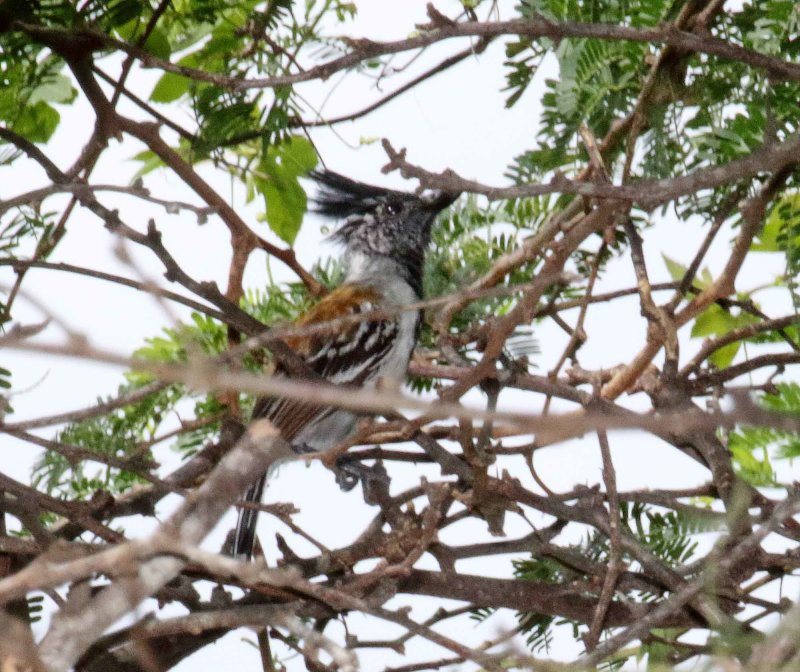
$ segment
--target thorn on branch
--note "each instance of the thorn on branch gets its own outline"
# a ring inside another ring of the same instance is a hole
[[[151,241],[159,245],[161,244],[161,234],[156,227],[155,221],[151,218],[148,222],[147,229],[147,238]]]
[[[122,226],[122,222],[119,216],[118,210],[110,210],[101,217],[104,219],[104,224],[105,228],[111,232],[115,232]]]
[[[217,296],[222,296],[221,292],[216,282],[214,281],[202,281],[199,283],[202,290],[210,295]]]
[[[383,148],[389,158],[389,163],[381,169],[382,174],[387,174],[396,170],[400,170],[401,174],[403,174],[403,164],[406,158],[406,149],[402,148],[398,153],[387,138],[382,138],[381,143]]]
[[[457,22],[451,19],[437,10],[431,2],[426,5],[426,13],[431,21],[429,24],[419,24],[415,26],[421,30],[432,30],[440,28],[457,26]]]
[[[48,319],[38,324],[26,325],[16,324],[12,326],[8,333],[9,337],[20,340],[32,337],[40,333],[49,325],[50,320]]]
[[[362,38],[340,37],[342,42],[353,50],[361,53],[365,57],[381,47],[381,44],[366,38]]]

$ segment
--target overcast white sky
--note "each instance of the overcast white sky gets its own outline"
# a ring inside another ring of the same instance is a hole
[[[409,160],[433,170],[451,168],[467,177],[502,185],[504,170],[514,156],[535,146],[542,78],[557,76],[555,64],[550,62],[515,108],[505,110],[503,42],[497,42],[484,53],[430,80],[366,118],[330,129],[312,129],[312,136],[326,164],[337,171],[370,182],[411,189],[396,173],[384,177],[379,170],[387,162],[379,143],[361,146],[360,139],[387,137],[396,148],[407,147]],[[152,299],[132,291],[60,273],[33,270],[23,286],[49,310],[98,344],[126,355],[169,322],[162,309]],[[118,368],[6,351],[0,364],[13,371],[15,421],[90,405],[98,395],[113,394],[122,377]],[[294,501],[304,509],[300,522],[318,530],[322,540],[331,547],[346,544],[374,513],[360,502],[360,493],[340,494],[330,475],[321,468],[295,464],[285,467],[270,485],[268,501]],[[225,285],[227,234],[217,219],[199,228],[191,214],[167,215],[162,209],[108,194],[101,201],[118,209],[125,222],[143,230],[149,217],[155,217],[166,244],[192,276]],[[634,433],[612,433],[612,444],[620,488],[690,486],[705,481],[707,474],[693,462]],[[590,341],[579,353],[586,369],[625,361],[644,344],[645,331],[636,299],[589,311],[586,327]],[[52,259],[130,275],[113,254],[114,240],[91,213],[82,210],[73,216],[69,232]],[[539,474],[555,490],[569,490],[577,483],[594,484],[601,480],[596,443],[589,438],[536,453]],[[358,2],[359,14],[348,32],[374,39],[402,38],[425,20],[425,0],[398,2]],[[669,279],[660,254],[688,263],[702,234],[698,227],[669,216],[647,233],[645,249],[653,282]],[[336,76],[324,84],[301,89],[313,106],[325,101],[324,114],[333,115],[361,108],[380,94],[351,77]],[[63,123],[47,150],[62,168],[71,164],[90,132],[91,111],[82,102],[61,108]],[[202,665],[241,666],[243,670],[260,669],[255,649],[224,642],[185,662],[180,669],[188,672]],[[143,147],[127,139],[111,148],[93,177],[105,183],[128,184],[139,165],[129,159]],[[39,168],[24,163],[0,169],[0,199],[46,182]],[[223,174],[206,166],[199,169],[266,238],[271,236],[255,219],[260,203],[246,207],[242,190],[231,186]],[[747,263],[738,286],[743,289],[768,283],[783,270],[781,258],[763,254]],[[27,481],[35,450],[0,434],[6,473]],[[310,217],[296,242],[297,253],[305,266],[335,250],[320,245],[319,223]],[[195,198],[174,176],[162,171],[145,177],[145,185],[158,197],[196,202]],[[560,355],[565,339],[552,325],[543,324],[535,329],[542,351],[536,362],[545,372]],[[628,258],[613,261],[598,291],[635,285]],[[466,45],[464,41],[433,48],[408,71],[411,75]],[[365,670],[400,664],[403,659],[389,652],[359,652]],[[707,263],[713,275],[722,269],[731,232],[719,236]],[[417,481],[421,473],[437,476],[439,470],[408,466],[394,477],[395,488]],[[247,284],[256,288],[266,283],[266,267],[261,256],[248,266]],[[472,560],[459,568],[506,576],[511,570],[509,562],[477,567]],[[134,91],[148,95],[157,74],[139,71],[132,79]],[[160,277],[160,266],[147,255],[133,250],[138,266],[152,278]],[[16,318],[25,323],[41,320],[41,313],[23,299],[16,308]],[[785,309],[785,298],[778,290],[759,295],[768,312]],[[486,532],[473,522],[449,533],[464,540]],[[234,520],[230,514],[207,543],[215,549]],[[507,530],[511,535],[528,532],[524,522],[510,515]],[[459,2],[436,2],[437,9],[452,16],[458,14]],[[528,397],[506,397],[507,406],[529,408]],[[293,279],[278,262],[270,266],[275,277]],[[682,346],[687,353],[699,346],[684,332]],[[574,646],[557,646],[553,655],[571,657]],[[58,341],[58,329],[51,325],[41,340]],[[0,267],[0,284],[11,285],[11,272]],[[174,467],[177,459],[162,452],[165,470]],[[512,2],[502,2],[501,18],[510,18]],[[263,516],[262,537],[277,523]],[[444,630],[463,635],[465,620]],[[501,465],[524,475],[521,462]],[[491,622],[476,642],[496,633]],[[428,611],[441,603],[428,599],[422,607]],[[399,56],[396,65],[408,63],[408,56]],[[175,313],[184,318],[188,312],[176,307]],[[64,199],[51,199],[56,210]],[[636,398],[621,401],[636,406]],[[397,86],[390,80],[383,91]],[[298,660],[289,669],[302,669]],[[138,115],[124,106],[125,114]]]

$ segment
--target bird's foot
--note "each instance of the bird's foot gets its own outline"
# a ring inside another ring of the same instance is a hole
[[[336,464],[333,468],[337,483],[343,491],[351,491],[360,481],[367,485],[374,483],[379,483],[385,485],[389,484],[389,478],[385,468],[381,462],[377,462],[371,466],[367,466],[360,462],[354,460],[346,455],[342,455],[336,460]]]
[[[319,452],[318,450],[306,443],[297,444],[293,443],[290,447],[295,454],[302,455]]]

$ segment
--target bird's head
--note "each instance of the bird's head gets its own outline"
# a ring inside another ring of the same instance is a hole
[[[330,238],[345,245],[349,256],[358,255],[387,258],[395,261],[404,273],[408,282],[420,295],[422,268],[425,252],[430,242],[431,228],[438,214],[455,201],[459,194],[435,191],[427,192],[420,195],[378,187],[357,182],[333,172],[325,170],[312,172],[311,177],[320,185],[320,191],[314,199],[315,211],[322,215],[344,221]]]

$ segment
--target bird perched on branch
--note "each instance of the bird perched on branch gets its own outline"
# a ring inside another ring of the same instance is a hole
[[[424,256],[430,241],[431,228],[438,213],[454,202],[458,194],[439,192],[426,193],[420,196],[359,183],[329,171],[318,171],[311,175],[321,189],[315,200],[317,213],[344,221],[330,239],[345,245],[346,277],[342,285],[330,293],[295,323],[299,326],[308,326],[379,309],[410,304],[421,299]],[[380,381],[403,381],[417,337],[420,321],[419,311],[396,311],[385,318],[350,322],[333,332],[287,339],[287,344],[301,357],[312,372],[330,383],[354,387],[376,387]],[[356,412],[332,407],[324,407],[289,399],[261,398],[256,402],[252,418],[268,418],[297,452],[320,452],[329,450],[354,434],[359,417]],[[234,555],[248,557],[252,554],[258,511],[244,507],[239,514],[233,548]],[[247,490],[244,500],[260,503],[267,479],[265,475]]]

